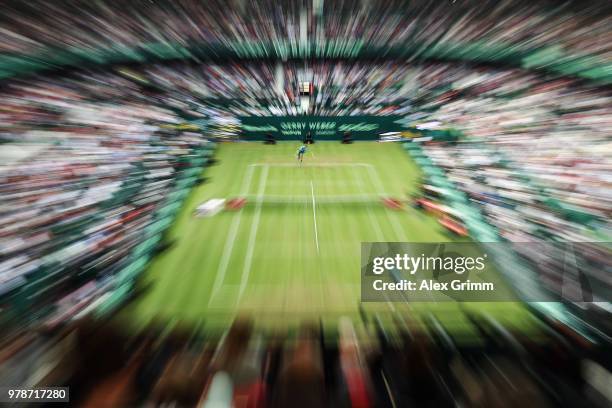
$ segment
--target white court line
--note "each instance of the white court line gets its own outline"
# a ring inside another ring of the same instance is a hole
[[[268,176],[269,167],[265,165],[261,178],[257,195],[258,199],[256,206],[256,211],[251,228],[243,272],[241,277],[239,294],[237,299],[237,303],[239,302],[246,287],[249,278],[255,244],[256,237],[260,220],[263,194],[264,196],[265,187]]]
[[[409,241],[403,229],[399,225],[399,221],[396,214],[393,214],[395,221],[391,219],[391,215],[389,210],[385,210],[385,212],[390,223],[391,223],[396,235],[401,243]],[[373,166],[368,167],[368,172],[371,180],[377,187],[380,195],[384,194],[384,186],[377,171]]]
[[[319,247],[318,234],[316,216],[316,207],[314,191],[313,183],[314,182],[310,181],[312,199],[313,209],[313,219],[314,225],[315,237],[317,253],[319,253]]]
[[[243,211],[242,208],[234,218],[225,244],[224,250],[217,272],[213,286],[213,289],[209,298],[208,306],[210,306],[224,279],[232,252],[241,219]],[[244,179],[241,191],[241,196],[245,196],[250,188],[252,178],[255,166],[249,165],[245,179]]]

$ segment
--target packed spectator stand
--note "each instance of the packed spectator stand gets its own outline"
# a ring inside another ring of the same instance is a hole
[[[610,84],[611,20],[609,3],[604,1],[581,2],[548,0],[535,3],[521,0],[440,2],[396,0],[330,1],[319,0],[289,1],[209,1],[155,2],[144,0],[119,5],[114,1],[89,2],[76,0],[62,3],[38,1],[8,3],[3,9],[0,36],[0,74],[4,77],[18,73],[63,66],[80,66],[86,63],[139,62],[150,58],[173,59],[231,56],[275,58],[300,57],[401,57],[409,60],[434,58],[478,62],[490,61],[596,80]]]
[[[43,80],[9,84],[3,95],[2,111],[3,149],[17,145],[24,156],[8,154],[2,164],[0,189],[2,194],[0,241],[0,292],[9,305],[3,314],[3,323],[25,327],[41,313],[48,318],[47,324],[58,324],[103,303],[112,304],[113,297],[129,292],[136,274],[145,267],[164,230],[170,225],[190,187],[197,182],[214,146],[199,132],[189,131],[189,126],[181,128],[182,120],[169,110],[155,106],[155,99],[138,96],[133,84],[118,76],[81,74],[69,80]]]
[[[578,334],[547,321],[546,350],[515,333],[506,333],[483,316],[468,316],[488,347],[477,352],[455,344],[434,320],[426,341],[411,332],[398,314],[398,338],[366,318],[373,345],[357,340],[348,321],[330,343],[324,341],[322,328],[308,327],[299,333],[264,337],[241,321],[221,341],[176,328],[162,334],[152,330],[132,339],[110,327],[89,326],[85,316],[106,317],[133,294],[134,282],[156,251],[190,189],[210,162],[215,143],[208,139],[233,140],[240,138],[239,115],[402,115],[413,130],[453,128],[462,136],[458,140],[417,142],[422,153],[467,200],[503,241],[526,242],[542,240],[605,243],[612,237],[612,169],[611,18],[608,5],[597,2],[580,7],[574,2],[467,2],[342,1],[267,1],[205,2],[131,2],[118,8],[114,1],[64,3],[35,1],[4,8],[0,22],[0,75],[5,78],[0,91],[0,297],[2,328],[39,328],[37,333],[21,330],[4,338],[0,378],[13,376],[15,385],[33,381],[41,358],[50,361],[49,383],[80,381],[74,400],[97,407],[104,389],[119,390],[115,406],[176,401],[185,405],[242,397],[246,406],[331,405],[361,406],[454,405],[457,397],[468,406],[495,405],[601,403],[589,390],[598,384],[576,365],[580,358],[602,360]],[[297,83],[311,80],[315,90],[308,112],[300,109]],[[602,302],[599,307],[601,339],[610,341],[609,304]],[[204,61],[214,51],[234,57],[268,57],[273,59]],[[353,57],[348,60],[291,60],[297,56]],[[181,367],[197,361],[191,378],[183,379]],[[513,394],[508,375],[530,393]],[[542,372],[532,373],[531,359],[546,363]],[[80,67],[82,61],[89,67],[54,73],[54,69]],[[381,54],[384,49],[389,58],[353,59]],[[475,392],[478,381],[488,381],[483,392]],[[281,66],[283,82],[277,84],[276,68]],[[109,357],[105,367],[97,353]],[[10,372],[15,363],[25,370]]]

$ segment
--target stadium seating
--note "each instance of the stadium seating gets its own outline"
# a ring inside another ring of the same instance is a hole
[[[27,157],[8,156],[2,164],[0,189],[2,196],[0,239],[1,294],[15,305],[4,317],[13,321],[36,318],[35,310],[43,311],[54,324],[70,319],[92,304],[109,309],[95,302],[104,297],[111,303],[125,293],[146,264],[192,186],[197,180],[214,145],[200,134],[176,129],[182,119],[167,109],[153,106],[154,100],[128,100],[133,88],[119,77],[108,77],[103,86],[92,85],[96,78],[104,78],[98,74],[76,81],[44,82],[15,85],[3,97],[3,146],[31,146]],[[116,93],[116,86],[123,86],[122,100],[98,101],[105,93]],[[97,101],[91,99],[95,87]]]
[[[215,308],[194,327],[182,327],[183,321],[157,322],[155,313],[133,333],[117,326],[116,313],[146,285],[140,279],[155,256],[173,245],[171,229],[188,198],[215,199],[191,194],[214,159],[217,143],[246,140],[240,117],[378,117],[400,124],[405,132],[395,132],[422,182],[423,196],[406,193],[417,205],[439,215],[439,224],[458,235],[484,243],[577,242],[588,264],[581,273],[597,277],[609,291],[609,243],[612,239],[612,115],[611,8],[609,2],[495,0],[477,1],[375,0],[141,1],[116,3],[111,0],[59,2],[36,0],[4,4],[0,18],[0,343],[1,384],[72,384],[72,401],[83,406],[142,406],[146,405],[255,406],[502,406],[533,405],[606,406],[595,391],[610,371],[610,303],[597,293],[590,303],[530,302],[489,306],[520,320],[521,328],[497,320],[483,308],[460,305],[446,313],[423,312],[401,302],[382,312],[365,313],[345,275],[340,299],[358,305],[351,317],[326,316],[318,322],[293,321],[281,330],[257,330],[249,320],[238,317],[230,328],[213,326],[225,317]],[[228,196],[226,208],[233,210],[232,230],[249,227],[248,241],[257,242],[263,194],[252,196],[247,184],[244,196]],[[498,268],[520,293],[528,269],[542,270],[533,251],[517,252]],[[432,218],[405,204],[405,197],[375,197],[393,211],[386,223],[402,233],[397,217]],[[287,201],[312,206],[317,255],[319,247],[313,178],[295,182],[308,193],[298,200],[288,194],[266,204],[281,207]],[[250,271],[245,265],[245,282],[226,276],[233,244],[213,243],[227,255],[218,284],[226,278],[241,299]],[[268,180],[268,165],[249,164],[262,192]],[[536,289],[561,295],[556,274]],[[459,324],[466,338],[455,338],[446,327]],[[339,176],[324,187],[331,191],[346,182]],[[239,227],[242,212],[253,219],[252,226]],[[333,221],[332,211],[322,210],[318,216]],[[249,242],[247,251],[249,261],[258,255]],[[277,187],[287,179],[270,177],[270,184]]]
[[[83,1],[72,5],[33,1],[25,5],[4,7],[3,29],[0,35],[0,73],[3,77],[58,66],[142,61],[149,58],[165,60],[195,56],[207,58],[211,55],[231,57],[275,57],[280,58],[313,56],[330,58],[391,56],[425,59],[431,58],[503,63],[528,68],[537,68],[564,75],[575,75],[608,83],[612,80],[606,55],[608,42],[596,38],[609,38],[610,28],[605,10],[609,10],[609,4],[598,0],[586,5],[533,4],[515,0],[478,2],[472,1],[432,4],[428,1],[374,0],[358,2],[347,0],[328,2],[310,1],[299,3],[269,0],[253,2],[237,1],[235,7],[227,7],[226,1],[214,0],[205,4],[186,2],[179,5],[153,2],[115,9],[110,1],[92,3]]]

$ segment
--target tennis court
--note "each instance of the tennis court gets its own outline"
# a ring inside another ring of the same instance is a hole
[[[394,210],[383,205],[381,197],[406,199],[418,189],[420,171],[398,144],[367,142],[344,146],[336,142],[318,143],[309,149],[303,164],[299,165],[295,159],[296,143],[285,142],[272,146],[250,143],[221,145],[216,156],[217,164],[205,171],[208,182],[194,188],[166,240],[172,243],[169,249],[157,256],[142,280],[148,291],[125,311],[141,325],[155,321],[224,327],[237,314],[253,315],[259,324],[268,327],[285,327],[309,319],[320,320],[332,326],[341,315],[360,317],[360,243],[371,241],[432,242],[458,240],[438,224],[434,218],[408,205],[401,210]],[[361,313],[385,317],[386,312],[404,310],[438,314],[451,326],[461,327],[460,317],[448,318],[458,306],[453,303],[402,304],[381,302],[364,304]],[[208,199],[246,197],[247,204],[240,209],[200,218],[194,216],[194,208]],[[499,309],[503,316],[510,306],[490,305],[492,311]]]

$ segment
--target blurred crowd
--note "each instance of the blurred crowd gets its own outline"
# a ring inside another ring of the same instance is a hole
[[[296,63],[251,63],[237,62],[221,64],[190,65],[180,64],[153,65],[145,68],[141,74],[149,82],[160,88],[164,88],[177,101],[189,101],[191,110],[204,114],[200,116],[214,120],[218,117],[293,115],[309,114],[325,116],[346,115],[398,115],[408,112],[407,98],[413,90],[404,82],[409,73],[409,66],[397,63],[354,63],[338,61],[334,62]],[[314,93],[307,109],[302,108],[299,87],[301,82],[313,83]]]
[[[359,324],[369,335],[358,335],[357,323],[342,317],[337,323],[338,330],[330,333],[317,324],[305,324],[293,330],[264,332],[255,329],[251,321],[239,318],[220,338],[202,330],[177,326],[151,328],[131,336],[113,324],[83,320],[54,332],[29,332],[7,339],[0,352],[0,381],[7,386],[70,386],[70,404],[85,407],[169,406],[184,407],[361,407],[513,407],[524,405],[537,407],[560,406],[604,407],[608,405],[609,357],[604,350],[595,349],[567,329],[547,323],[529,336],[506,327],[487,316],[475,313],[466,314],[466,322],[478,335],[467,342],[447,331],[433,315],[425,320],[425,327],[416,327],[408,314],[396,313],[392,322],[384,324],[374,317]]]
[[[280,1],[276,0],[188,1],[169,2],[146,0],[132,1],[128,3],[108,0],[94,2],[75,0],[67,2],[28,1],[4,4],[0,19],[0,52],[33,55],[52,49],[98,50],[139,46],[154,43],[187,45],[195,43],[218,44],[246,41],[268,43],[309,41],[322,44],[326,41],[353,42],[374,46],[415,45],[421,53],[428,48],[481,44],[499,50],[527,51],[554,45],[573,56],[589,56],[608,62],[612,49],[610,4],[604,1],[580,2],[561,2],[554,0],[535,2],[518,0],[490,1],[465,0],[459,1],[353,0],[322,0]]]
[[[240,139],[240,116],[304,115],[397,115],[411,129],[452,129],[462,134],[457,141],[423,143],[424,152],[478,208],[503,239],[513,242],[611,242],[612,236],[612,91],[575,78],[560,78],[523,70],[450,62],[416,62],[418,56],[437,48],[477,45],[494,50],[530,51],[557,46],[560,56],[583,57],[607,63],[612,59],[612,10],[609,2],[520,1],[330,0],[86,1],[34,1],[4,3],[0,15],[0,58],[43,55],[62,50],[91,52],[142,47],[151,44],[227,44],[250,41],[268,44],[338,41],[374,47],[412,46],[412,51],[405,59],[343,60],[185,62],[103,67],[4,80],[0,90],[0,385],[71,385],[71,399],[82,406],[146,406],[150,404],[253,407],[318,406],[502,406],[533,405],[603,406],[609,380],[609,350],[602,361],[588,353],[585,339],[545,322],[537,341],[512,332],[485,316],[466,316],[482,343],[471,348],[457,343],[433,317],[425,330],[412,331],[404,316],[394,315],[393,334],[377,320],[338,321],[338,333],[328,334],[315,324],[294,332],[262,333],[242,319],[220,338],[181,328],[151,329],[131,338],[115,327],[77,320],[103,307],[117,293],[130,293],[134,279],[161,246],[161,234],[170,226],[191,186],[199,182],[213,145],[208,139]],[[607,288],[611,287],[609,253],[590,245],[583,247],[597,267],[589,272]],[[609,340],[609,310],[601,316],[602,337]],[[302,82],[312,83],[312,95],[299,95]],[[356,324],[364,324],[369,336],[356,336]],[[23,330],[38,320],[37,331]]]
[[[435,110],[423,115],[423,119],[444,124],[461,130],[465,138],[451,145],[430,144],[425,150],[436,164],[446,169],[450,178],[475,201],[482,205],[489,222],[497,226],[502,236],[511,241],[526,242],[542,239],[561,241],[608,241],[611,236],[612,193],[610,171],[612,164],[612,96],[609,91],[576,84],[569,80],[546,81],[523,72],[509,71],[467,71],[446,68],[441,77],[429,76],[429,86],[435,88],[448,87],[447,91],[428,101],[424,106]]]
[[[117,274],[133,261],[134,251],[150,238],[155,239],[160,222],[170,225],[166,212],[157,211],[171,203],[193,178],[185,180],[185,175],[200,173],[203,162],[201,151],[209,143],[202,135],[181,127],[182,119],[166,107],[160,107],[156,98],[145,94],[135,84],[119,75],[88,73],[78,73],[69,78],[19,81],[4,85],[0,107],[0,291],[0,298],[5,305],[0,323],[26,326],[43,312],[52,326],[95,308],[96,302],[118,287]]]

